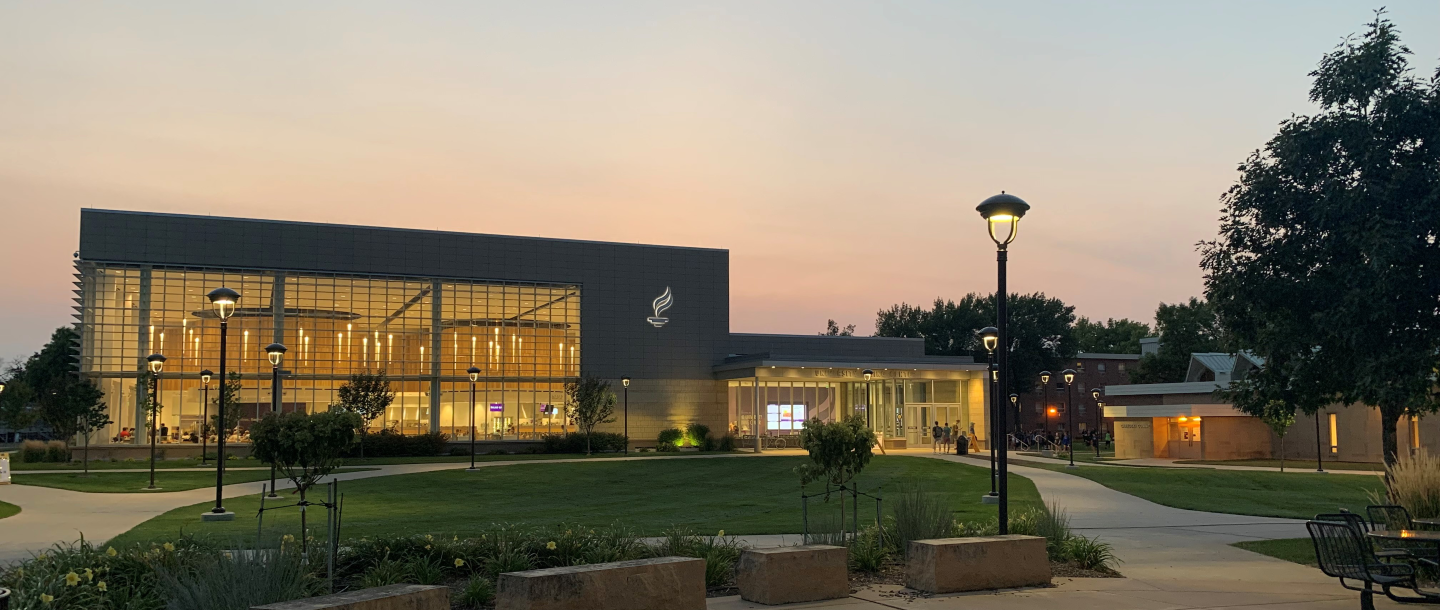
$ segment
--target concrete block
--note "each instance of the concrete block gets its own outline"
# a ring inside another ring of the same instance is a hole
[[[850,592],[847,563],[848,559],[847,548],[823,545],[802,546],[747,550],[742,553],[736,571],[736,579],[742,600],[769,605],[847,598]]]
[[[1048,585],[1052,579],[1044,537],[1007,535],[1002,536],[922,540],[910,542],[905,577],[906,587],[929,593],[945,593]]]
[[[449,589],[443,586],[399,584],[387,586],[349,591],[335,594],[251,607],[251,610],[450,610]]]
[[[702,610],[706,607],[705,561],[697,558],[662,557],[649,559],[534,570],[501,574],[498,579],[496,610]]]

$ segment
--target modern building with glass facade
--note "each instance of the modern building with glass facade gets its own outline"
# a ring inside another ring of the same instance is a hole
[[[926,357],[921,339],[765,335],[729,333],[728,251],[723,250],[87,209],[82,211],[76,271],[77,316],[81,339],[80,373],[103,389],[114,424],[89,439],[94,444],[140,444],[146,439],[144,359],[153,352],[167,357],[160,383],[162,444],[188,446],[218,392],[219,378],[203,384],[200,370],[219,371],[219,323],[205,296],[222,285],[242,293],[236,312],[229,320],[227,369],[237,374],[241,430],[272,409],[271,367],[262,348],[273,342],[284,344],[282,410],[326,410],[352,373],[385,371],[397,398],[373,426],[411,434],[438,431],[468,442],[473,422],[480,442],[523,442],[566,429],[564,384],[584,374],[614,380],[629,376],[629,431],[635,445],[649,445],[661,430],[697,422],[743,435],[790,436],[804,419],[862,414],[893,443],[924,444],[931,420],[969,428],[985,439],[984,366],[966,358]],[[481,369],[472,412],[467,368]],[[603,429],[620,431],[625,424],[618,418]]]

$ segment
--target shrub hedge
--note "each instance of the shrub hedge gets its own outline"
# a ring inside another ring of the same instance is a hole
[[[586,435],[578,432],[569,432],[562,434],[549,434],[542,437],[544,443],[543,452],[549,454],[567,454],[586,453]],[[621,434],[602,432],[597,432],[590,435],[590,446],[592,452],[623,452],[626,446],[627,437]]]
[[[362,434],[359,442],[346,452],[345,457],[357,457],[362,455],[361,444],[363,444],[363,457],[418,457],[439,455],[446,450],[448,438],[444,433],[435,432],[419,435],[404,435],[389,429],[378,432]]]

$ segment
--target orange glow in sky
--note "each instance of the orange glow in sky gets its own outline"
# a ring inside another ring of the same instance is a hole
[[[0,7],[0,337],[0,359],[28,355],[71,316],[71,254],[77,247],[79,207],[93,207],[725,248],[731,252],[731,330],[807,334],[821,331],[829,317],[869,335],[879,308],[994,290],[994,249],[974,205],[1004,189],[1032,203],[1010,255],[1010,289],[1059,296],[1089,318],[1128,317],[1150,322],[1156,305],[1201,294],[1196,243],[1215,236],[1220,196],[1235,179],[1235,167],[1293,113],[1309,113],[1307,75],[1324,52],[1372,18],[1369,4],[1309,1],[1285,3],[859,3],[839,2],[393,3],[8,3]],[[1387,3],[1421,75],[1434,72],[1440,8],[1433,0]]]

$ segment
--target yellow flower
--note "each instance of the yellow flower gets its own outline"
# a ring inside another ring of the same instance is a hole
[[[118,553],[113,547],[109,547],[108,549],[107,547],[106,555],[111,557],[115,557]]]
[[[554,550],[558,547],[554,541],[551,541],[547,543],[546,548],[549,550]]]
[[[456,568],[462,567],[466,564],[464,560],[460,558],[457,558],[454,560],[454,564]]]
[[[718,535],[719,537],[723,537],[725,536],[725,532],[722,528],[721,530],[719,530]]]
[[[54,596],[47,594],[42,593],[40,596],[41,601],[46,604],[50,604],[54,600]]]
[[[293,535],[287,534],[283,536],[282,537],[282,542],[294,542],[294,539]]]
[[[172,552],[175,550],[175,546],[170,542],[163,543],[163,548],[168,552]]]
[[[79,575],[72,571],[65,576],[65,581],[67,586],[75,586],[79,583],[80,579]]]
[[[452,542],[458,542],[458,535],[456,535],[452,537]]]
[[[428,541],[433,541],[433,536],[428,534],[424,538]]]
[[[97,587],[98,591],[104,592],[108,590],[106,582],[102,580],[98,582]]]
[[[86,568],[84,572],[84,577],[89,581],[93,581],[94,575],[93,571],[89,568]]]
[[[426,550],[431,550],[432,548],[432,546],[428,544],[423,548]]]

